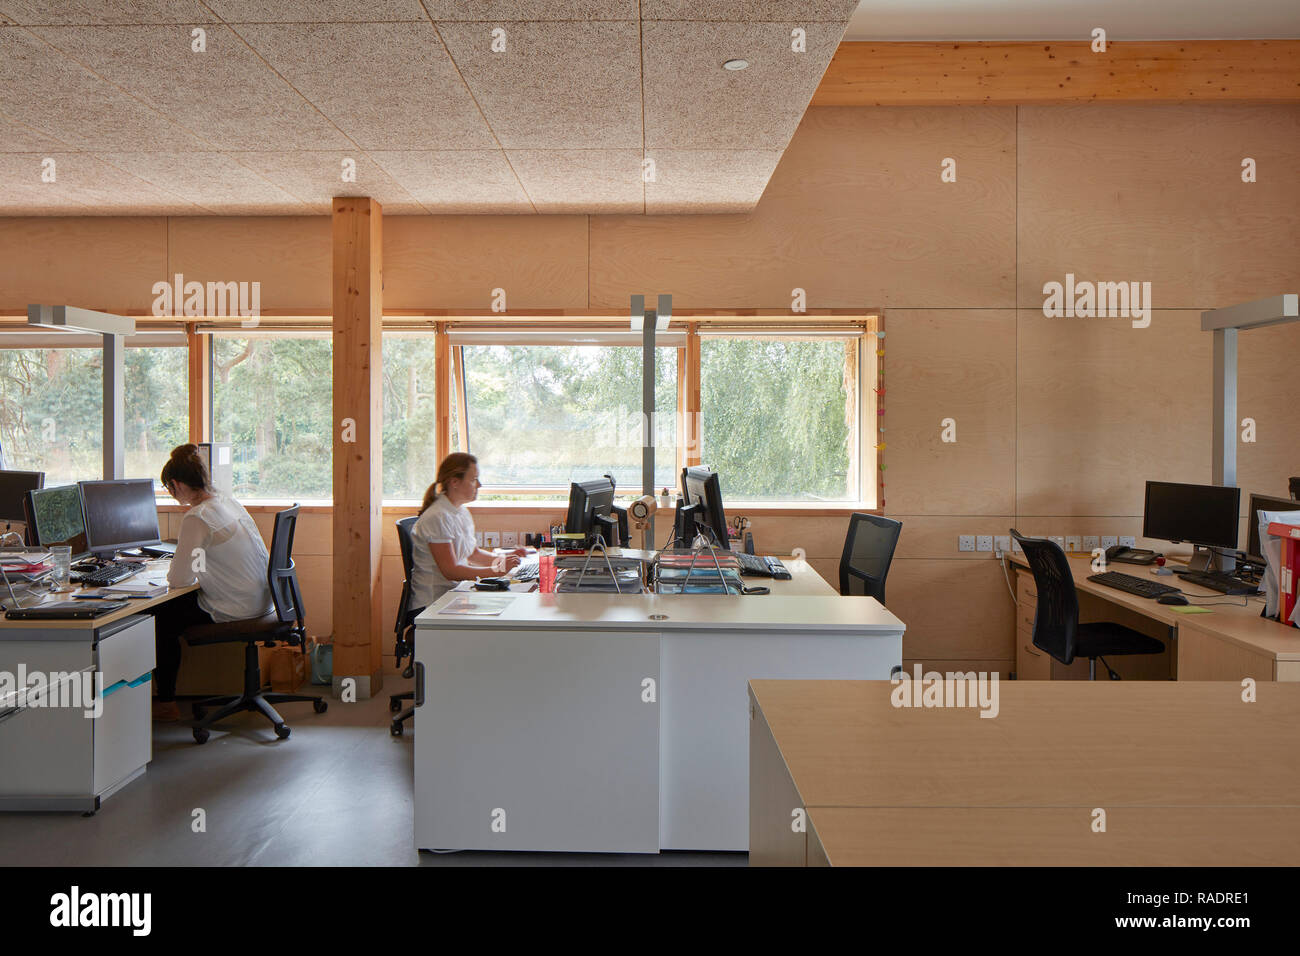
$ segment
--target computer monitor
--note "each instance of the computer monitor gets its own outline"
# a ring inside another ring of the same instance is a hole
[[[91,551],[87,544],[80,489],[76,484],[29,491],[28,497],[28,509],[31,519],[32,543],[41,547],[70,546],[74,560],[84,557]]]
[[[1259,521],[1258,512],[1263,511],[1300,511],[1300,503],[1292,499],[1251,494],[1249,498],[1249,507],[1247,513],[1247,521],[1248,541],[1245,554],[1252,564],[1264,564],[1264,559],[1259,531]]]
[[[594,533],[599,533],[607,544],[612,542],[614,529],[617,525],[617,517],[613,516],[615,485],[611,478],[604,477],[589,481],[572,483],[565,525],[566,532],[584,534],[590,536]]]
[[[682,488],[684,503],[687,509],[693,509],[694,523],[709,529],[704,533],[711,543],[730,551],[730,545],[718,474],[710,468],[695,466],[682,469]],[[684,537],[680,532],[686,529],[679,529],[679,536]],[[690,541],[683,541],[686,546]]]
[[[0,520],[9,523],[26,521],[24,504],[29,492],[43,487],[44,472],[16,471],[2,470],[0,474]]]
[[[1232,487],[1148,481],[1146,485],[1143,533],[1144,537],[1189,543],[1201,547],[1233,550],[1237,547],[1240,497],[1240,488]]]
[[[152,479],[119,479],[79,482],[88,546],[95,554],[110,554],[117,550],[156,544],[160,542],[156,496]]]

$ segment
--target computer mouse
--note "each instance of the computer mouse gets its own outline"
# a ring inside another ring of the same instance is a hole
[[[1159,604],[1168,605],[1177,605],[1182,606],[1189,605],[1188,599],[1181,594],[1165,594],[1160,596],[1157,600]]]

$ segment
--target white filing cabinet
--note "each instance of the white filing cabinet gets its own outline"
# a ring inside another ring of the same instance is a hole
[[[143,773],[151,757],[151,674],[155,661],[154,622],[151,615],[136,615],[99,627],[44,628],[9,626],[0,629],[0,670],[16,676],[21,673],[49,675],[54,685],[48,693],[48,703],[76,701],[77,706],[15,706],[12,694],[0,703],[0,810],[61,810],[95,812],[101,801]],[[102,710],[96,717],[81,697],[69,694],[71,681],[84,681],[87,676],[102,689]]]

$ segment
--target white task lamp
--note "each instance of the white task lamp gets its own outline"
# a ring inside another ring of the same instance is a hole
[[[136,319],[69,306],[28,305],[28,325],[34,328],[103,335],[103,478],[108,479],[122,478],[124,469],[124,359],[125,337],[136,333]]]

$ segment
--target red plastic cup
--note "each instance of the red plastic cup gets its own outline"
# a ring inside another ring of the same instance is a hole
[[[550,593],[554,591],[556,578],[555,559],[554,554],[539,554],[539,590],[544,593]]]

